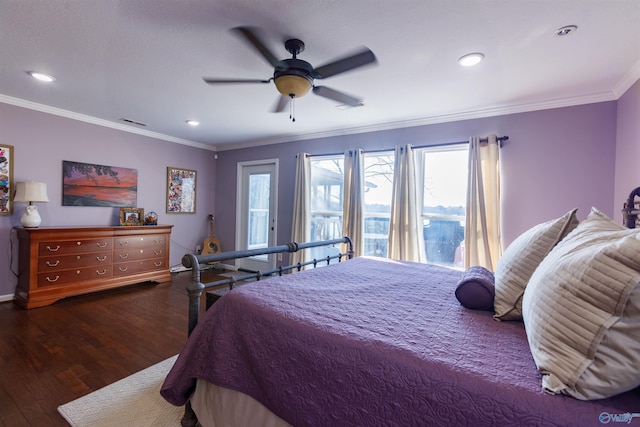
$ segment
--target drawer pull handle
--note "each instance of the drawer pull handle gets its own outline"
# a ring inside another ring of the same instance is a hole
[[[102,262],[106,260],[107,256],[106,255],[101,258],[97,256],[96,255],[96,260],[100,262]]]
[[[159,267],[162,265],[162,262],[154,262],[154,266]]]
[[[128,245],[128,241],[122,241],[118,244],[120,244],[120,246],[126,246]]]
[[[159,244],[163,242],[163,240],[161,239],[154,239],[154,243],[157,244]]]
[[[61,276],[57,276],[53,279],[52,279],[48,277],[46,277],[46,280],[51,283],[56,282],[59,278]]]
[[[79,246],[83,243],[81,241],[77,241],[76,244],[78,246]]]
[[[46,261],[46,265],[50,267],[54,267],[58,265],[59,265],[60,261],[58,260],[54,263],[49,262],[51,261]]]
[[[118,267],[119,271],[124,272],[126,272],[128,270],[128,266],[123,266],[125,267]]]
[[[154,250],[154,252],[157,256],[158,255],[162,254],[162,250]]]
[[[104,244],[96,243],[96,245],[100,248],[105,248],[107,246],[107,242],[102,243]]]
[[[59,250],[61,247],[62,246],[58,245],[54,248],[50,247],[51,246],[46,246],[47,250],[51,252],[55,252]]]
[[[106,274],[106,269],[101,272],[97,270],[96,269],[96,273],[99,275],[103,275]]]
[[[128,253],[124,254],[120,254],[119,257],[122,259],[127,259],[128,257]]]

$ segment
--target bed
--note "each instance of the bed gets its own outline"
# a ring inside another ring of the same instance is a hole
[[[464,307],[455,292],[466,272],[435,265],[428,265],[377,258],[359,257],[321,268],[287,274],[238,287],[216,302],[198,322],[164,383],[160,394],[173,405],[189,405],[202,425],[328,426],[527,425],[587,426],[618,422],[640,423],[640,390],[634,387],[606,398],[586,400],[563,394],[551,394],[540,386],[550,372],[540,369],[537,342],[531,343],[525,327],[532,303],[520,295],[526,322],[497,319],[493,310],[474,310]],[[556,235],[559,226],[566,236],[578,224],[567,225],[574,214],[556,219],[550,233]],[[549,280],[540,271],[543,259],[528,283]],[[637,367],[631,362],[629,375],[637,377]],[[184,424],[195,423],[195,419],[186,414]],[[539,229],[533,236],[540,241]]]

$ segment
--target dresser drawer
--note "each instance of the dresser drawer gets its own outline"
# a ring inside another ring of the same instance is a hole
[[[114,263],[126,262],[136,260],[153,258],[162,257],[165,255],[165,251],[164,247],[150,247],[146,248],[140,248],[138,249],[134,248],[122,250],[118,250],[114,251]]]
[[[145,248],[154,246],[158,246],[165,247],[167,240],[167,235],[157,234],[149,234],[151,235],[135,236],[124,236],[115,238],[114,250],[137,248]]]
[[[51,286],[55,286],[73,282],[85,281],[98,279],[102,280],[112,277],[112,270],[111,265],[106,265],[104,266],[81,268],[69,270],[55,271],[38,274],[38,287],[41,288]]]
[[[108,265],[112,264],[112,252],[96,252],[94,253],[44,257],[38,259],[38,273],[46,273],[52,271],[56,271],[77,268],[92,266],[98,267],[102,265]]]
[[[154,259],[148,259],[139,261],[135,261],[123,263],[118,263],[113,265],[113,275],[116,277],[150,271],[165,270],[168,268],[168,262],[163,258],[158,258]]]
[[[81,253],[101,251],[111,251],[113,248],[113,238],[101,238],[97,239],[93,239],[50,241],[40,242],[38,245],[39,256],[74,254]]]

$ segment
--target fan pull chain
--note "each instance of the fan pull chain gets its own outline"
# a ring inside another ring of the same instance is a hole
[[[295,122],[295,96],[294,94],[290,94],[291,102],[289,103],[290,109],[290,119],[293,121],[291,122]]]

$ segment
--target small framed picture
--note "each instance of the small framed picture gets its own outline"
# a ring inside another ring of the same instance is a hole
[[[120,208],[120,226],[137,226],[144,225],[144,208],[130,208],[126,207],[124,208]]]
[[[15,191],[14,187],[13,178],[14,161],[13,156],[13,146],[7,145],[0,145],[0,215],[11,215],[13,212],[13,204],[12,195]]]
[[[183,169],[172,167],[167,167],[167,188],[166,213],[195,213],[196,205],[196,178],[197,172],[194,170]]]

